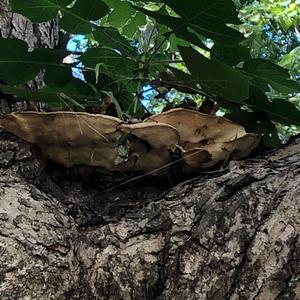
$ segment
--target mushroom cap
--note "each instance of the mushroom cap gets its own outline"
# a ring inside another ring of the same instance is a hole
[[[201,168],[203,164],[204,163],[211,160],[211,156],[212,156],[208,151],[201,148],[195,148],[188,150],[184,150],[183,154],[183,158],[187,166],[191,169],[196,171],[197,170],[201,169]]]
[[[130,133],[139,138],[148,142],[153,148],[157,148],[168,147],[175,144],[178,144],[179,140],[179,135],[177,130],[171,125],[154,122],[142,122],[144,123],[128,124],[120,124],[118,127],[119,130],[125,133]]]
[[[172,162],[169,152],[166,148],[162,148],[158,149],[154,148],[149,151],[149,152],[144,154],[144,155],[137,158],[134,168],[137,171],[150,172],[157,171],[154,173],[159,174],[165,174],[169,169],[169,167]]]
[[[83,165],[95,167],[102,167],[110,171],[119,171],[124,169],[123,167],[115,164],[116,158],[118,157],[118,153],[116,148],[108,145],[106,146],[102,145],[101,147],[86,147],[82,146],[78,147],[69,146],[53,145],[40,145],[39,147],[44,157],[54,162],[69,168],[70,167],[78,166]],[[130,169],[129,163],[126,168]]]
[[[32,112],[14,113],[0,117],[0,127],[12,133],[28,142],[37,144],[46,158],[67,167],[82,165],[102,167],[110,171],[136,171],[166,174],[174,162],[171,153],[174,149],[179,151],[179,155],[185,163],[184,170],[193,171],[213,166],[222,160],[226,160],[231,156],[237,159],[245,158],[257,145],[260,139],[254,134],[247,134],[243,127],[224,118],[203,114],[196,111],[181,109],[174,109],[158,115],[153,116],[141,123],[131,124],[125,124],[119,119],[111,116],[72,112],[56,112],[46,113]],[[129,144],[128,148],[126,143],[126,157],[128,152],[128,160],[120,160],[118,144],[123,134],[130,134],[125,139]]]
[[[156,170],[162,168],[162,170],[157,170],[157,173],[162,174],[168,170],[167,166],[171,161],[171,157],[168,148],[164,147],[160,148],[154,148],[149,149],[141,139],[132,135],[130,138],[130,147],[129,160],[122,165],[122,170],[127,171],[151,172]]]
[[[247,157],[251,152],[251,151],[255,149],[259,143],[260,139],[259,138],[256,134],[248,133],[246,134],[235,141],[234,142],[234,149],[232,153],[233,158],[237,159],[241,159]]]
[[[50,145],[40,145],[39,147],[45,159],[49,160],[65,167],[68,168],[79,166],[102,167],[111,172],[129,170],[130,168],[128,162],[126,168],[115,164],[115,161],[118,155],[116,148],[94,148],[94,149],[87,147],[74,147]]]
[[[217,164],[218,162],[229,159],[230,156],[234,148],[233,142],[228,142],[226,143],[220,142],[218,143],[214,143],[203,146],[201,146],[201,148],[207,151],[211,154],[211,160],[208,162],[203,163],[200,168],[208,168],[213,166]]]
[[[84,145],[84,146],[107,142],[116,140],[121,135],[117,131],[117,126],[122,122],[117,118],[104,115],[96,115],[79,112],[51,112],[47,113],[41,112],[24,112],[20,113],[14,113],[0,117],[0,127],[10,132],[28,142],[39,144],[54,144],[56,145],[67,144],[75,146]]]
[[[168,124],[176,128],[180,136],[180,143],[183,147],[185,142],[198,143],[202,141],[211,142],[225,142],[234,140],[242,136],[246,133],[243,127],[225,118],[204,114],[194,110],[178,108],[167,111],[157,115],[152,116],[143,122],[158,122]]]
[[[211,161],[202,163],[200,168],[206,168],[211,167],[223,160],[227,160],[231,156],[236,159],[240,159],[248,156],[253,149],[258,145],[259,139],[257,135],[248,133],[243,136],[233,141],[227,142],[223,142],[207,144],[205,145],[189,143],[186,146],[187,151],[194,151],[199,148],[208,151],[211,155]]]

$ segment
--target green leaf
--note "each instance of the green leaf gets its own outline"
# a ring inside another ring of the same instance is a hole
[[[144,26],[147,22],[146,16],[142,13],[140,12],[136,12],[136,13],[126,24],[122,29],[122,33],[126,36],[130,38],[131,38],[134,36],[141,26]]]
[[[49,84],[59,84],[64,85],[72,78],[71,73],[71,69],[72,65],[62,64],[63,58],[67,56],[69,52],[61,50],[47,49],[36,49],[31,52],[28,52],[28,45],[23,41],[16,39],[9,39],[0,38],[0,80],[9,84],[18,84],[25,83],[35,78],[42,69],[46,70],[45,78]]]
[[[112,26],[114,26],[118,28],[122,28],[123,27],[127,24],[129,19],[130,19],[136,15],[136,10],[132,8],[130,4],[126,1],[114,0],[104,0],[107,5],[114,10],[109,14],[107,18],[107,22]]]
[[[93,35],[100,45],[111,48],[117,50],[118,50],[123,54],[127,56],[135,56],[135,51],[126,38],[122,36],[116,28],[110,27],[100,27],[95,31],[94,30]]]
[[[170,80],[169,81],[167,77],[162,83],[167,84],[172,88],[184,93],[194,94],[198,94],[200,92],[200,88],[197,85],[198,80],[196,79],[195,81],[194,77],[189,74],[186,73],[181,70],[171,67],[169,67],[169,68],[175,76],[175,78],[170,78]]]
[[[193,24],[197,24],[201,27],[206,28],[212,28],[217,26],[215,25],[226,24],[242,24],[238,17],[238,13],[232,1],[224,0],[213,0],[189,1],[167,0],[162,0],[162,2],[166,4],[173,9],[175,13],[183,17]],[[214,28],[216,30],[220,30],[215,28]]]
[[[293,124],[296,125],[300,125],[300,112],[293,103],[280,99],[273,99],[269,100],[265,94],[261,90],[257,88],[252,86],[250,90],[250,97],[245,102],[249,106],[268,113],[271,120],[282,124],[289,125]]]
[[[133,72],[138,69],[136,62],[125,57],[121,55],[114,50],[106,48],[90,48],[87,52],[83,54],[80,58],[84,65],[93,68],[98,64],[102,64],[102,68],[100,68],[100,72],[101,72],[119,80],[124,81],[132,79]]]
[[[73,1],[71,0],[9,0],[13,11],[21,14],[28,18],[33,22],[38,23],[46,22],[56,17],[59,11],[61,12],[62,16],[60,23],[61,28],[71,33],[81,33],[86,34],[92,32],[92,26],[90,21],[94,21],[99,19],[106,15],[109,11],[108,7],[102,0],[77,0],[74,5],[71,5]]]
[[[99,72],[98,77],[97,79],[97,75],[95,71],[86,70],[83,72],[85,80],[86,80],[87,84],[91,85],[98,90],[99,93],[102,90],[108,90],[113,92],[114,93],[120,90],[121,86],[120,82],[119,82],[108,76],[100,72],[101,64],[99,64],[99,70],[96,71]],[[97,66],[96,64],[96,70],[97,68],[98,64]]]
[[[214,45],[211,50],[211,58],[214,59],[218,60],[222,62],[231,66],[236,66],[238,63],[249,60],[251,58],[250,53],[250,49],[242,46],[240,45],[226,45],[218,43],[214,43]]]
[[[56,0],[58,1],[50,0],[9,0],[12,10],[16,12],[25,16],[33,22],[40,23],[48,21],[52,19],[57,16],[59,10],[64,8],[72,2],[72,0]]]
[[[236,109],[231,112],[223,116],[244,126],[247,132],[257,133],[260,137],[263,145],[264,146],[271,149],[280,146],[281,143],[279,138],[277,129],[275,125],[271,122],[269,117],[266,113],[259,111],[247,111],[240,109]]]
[[[90,21],[94,21],[98,20],[103,17],[109,12],[109,8],[103,1],[99,0],[77,0],[75,4],[72,8],[63,10],[63,17],[60,22],[60,26],[65,30],[70,33],[80,33],[87,34],[92,31],[92,26]]]
[[[286,94],[291,93],[300,92],[300,86],[296,81],[291,80],[287,69],[285,69],[269,61],[261,59],[253,59],[248,61],[244,63],[243,69],[249,74],[253,76],[258,80],[262,81],[266,84],[271,84],[272,88],[282,93]]]
[[[191,47],[188,48],[179,46],[180,53],[186,65],[192,76],[194,81],[198,81],[202,89],[211,93],[212,94],[222,97],[231,102],[241,103],[248,98],[249,86],[249,78],[236,69],[234,69],[216,60],[209,60]]]
[[[185,39],[195,44],[195,40],[196,36],[193,32],[216,41],[227,44],[236,44],[244,39],[243,35],[237,31],[227,26],[228,23],[235,24],[241,24],[237,16],[237,12],[232,1],[224,0],[214,0],[190,1],[167,0],[163,0],[163,2],[173,9],[179,17],[174,17],[163,13],[159,11],[151,11],[140,7],[134,6],[134,8],[157,20],[158,22],[166,25],[173,29],[177,36]]]
[[[7,85],[0,84],[0,89],[2,92],[14,95],[20,98],[32,101],[40,101],[45,102],[52,105],[64,104],[62,103],[61,92],[73,99],[82,104],[84,104],[90,101],[97,101],[99,100],[98,96],[94,93],[93,89],[86,84],[82,81],[78,79],[73,78],[72,82],[65,86],[66,87],[56,88],[45,87],[38,90],[32,90],[27,88],[23,86],[19,87]]]
[[[14,39],[8,39],[0,38],[0,80],[6,83],[18,84],[27,82],[33,79],[39,72],[41,68],[41,64],[33,64],[31,56],[32,56],[28,51],[28,46],[26,42],[20,40]]]

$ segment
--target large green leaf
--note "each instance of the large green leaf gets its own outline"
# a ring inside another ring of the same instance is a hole
[[[37,90],[32,90],[27,88],[23,86],[16,86],[6,85],[0,84],[0,89],[2,92],[14,95],[20,98],[32,101],[39,101],[46,102],[51,105],[56,106],[62,104],[64,104],[63,101],[68,101],[63,99],[61,95],[64,94],[73,99],[79,103],[84,104],[90,101],[98,101],[99,97],[95,93],[91,87],[82,81],[78,79],[73,78],[73,80],[67,85],[63,87],[58,88],[53,88],[47,87]]]
[[[261,111],[248,111],[240,109],[236,109],[231,112],[223,116],[244,126],[248,132],[258,133],[261,139],[263,145],[267,148],[273,148],[277,147],[281,144],[276,126],[271,121],[268,115]]]
[[[116,28],[110,27],[99,27],[95,32],[94,30],[93,35],[100,45],[114,49],[118,50],[123,54],[127,56],[135,56],[135,51],[126,38],[122,36]]]
[[[33,64],[32,54],[28,53],[28,47],[27,43],[20,40],[14,39],[8,39],[0,38],[0,80],[4,82],[9,83],[15,84],[28,82],[34,78],[39,72],[41,68],[41,64]]]
[[[115,27],[120,28],[124,27],[129,21],[132,18],[136,15],[136,10],[132,8],[130,4],[126,1],[114,0],[104,0],[107,5],[112,9],[112,12],[108,15],[107,20],[108,24]]]
[[[9,0],[11,6],[13,11],[21,14],[25,16],[33,22],[39,23],[48,21],[52,19],[57,16],[59,10],[64,8],[72,2],[72,0],[25,0],[27,1],[21,0]]]
[[[238,63],[249,60],[251,58],[250,53],[250,49],[242,46],[240,45],[226,45],[218,43],[214,43],[214,45],[211,50],[211,58],[214,59],[218,60],[222,62],[231,66],[235,66],[239,64]]]
[[[300,92],[300,86],[296,81],[291,80],[287,69],[285,69],[269,61],[261,59],[253,59],[248,61],[244,63],[243,69],[248,73],[256,78],[256,80],[261,81],[265,84],[271,84],[272,88],[282,93],[287,93],[285,94],[291,93]]]
[[[99,73],[97,79],[96,76],[95,71],[91,70],[85,70],[83,73],[86,81],[88,85],[91,85],[96,88],[96,89],[99,93],[102,90],[111,91],[114,93],[122,88],[122,84],[119,82],[110,77],[105,74],[101,73]]]
[[[180,53],[186,65],[192,76],[194,81],[198,81],[202,89],[212,94],[222,97],[231,102],[241,103],[248,98],[249,86],[249,78],[236,69],[230,67],[218,61],[208,59],[192,48],[183,47],[179,46]]]
[[[172,72],[174,74],[175,78],[170,78],[170,80],[169,81],[167,77],[164,81],[162,81],[165,85],[169,85],[170,87],[175,89],[181,92],[186,93],[193,94],[197,94],[201,92],[200,88],[197,85],[198,81],[197,79],[195,80],[193,76],[175,68],[169,67],[169,68]]]
[[[259,89],[253,86],[252,86],[250,90],[250,97],[246,100],[246,104],[258,110],[266,112],[269,116],[271,120],[282,124],[289,125],[293,124],[296,125],[300,125],[300,111],[295,107],[293,103],[280,99],[271,99],[269,100],[265,93],[264,93]]]
[[[126,24],[126,25],[122,27],[122,33],[129,38],[131,38],[135,35],[138,30],[139,32],[139,28],[147,23],[146,17],[143,13],[139,12],[136,12],[134,16],[132,16]]]
[[[30,19],[33,22],[39,23],[51,20],[51,19],[55,18],[60,10],[62,17],[60,23],[61,28],[71,33],[89,33],[93,30],[90,21],[94,21],[99,19],[106,15],[109,11],[108,7],[102,0],[77,0],[73,6],[73,0],[10,0],[11,7],[14,11],[23,15]]]
[[[103,73],[108,75],[121,81],[121,83],[129,80],[133,79],[134,75],[134,71],[138,70],[138,66],[136,62],[123,56],[116,51],[111,49],[105,48],[94,48],[90,49],[80,57],[80,59],[86,67],[96,68],[97,65],[99,65],[99,70]]]
[[[237,12],[232,1],[228,0],[209,0],[189,1],[167,0],[163,0],[163,2],[173,9],[179,17],[175,17],[170,15],[167,15],[159,11],[151,11],[140,7],[134,6],[134,8],[141,11],[147,15],[168,26],[175,32],[178,37],[184,38],[192,43],[196,43],[194,40],[196,36],[192,33],[195,32],[203,36],[225,44],[236,44],[244,39],[243,35],[237,31],[227,26],[228,23],[235,24],[241,24],[237,16]]]
[[[28,45],[23,41],[16,39],[8,39],[0,38],[0,80],[6,83],[13,84],[18,84],[25,83],[35,78],[42,69],[46,71],[46,80],[49,85],[56,83],[61,79],[61,86],[71,80],[71,65],[63,64],[63,58],[69,54],[67,51],[50,49],[36,49],[28,53]]]

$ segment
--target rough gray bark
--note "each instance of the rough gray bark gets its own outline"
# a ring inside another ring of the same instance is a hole
[[[56,19],[50,22],[39,24],[32,24],[29,20],[18,14],[12,12],[8,4],[8,0],[1,0],[0,5],[0,36],[6,38],[17,38],[26,41],[31,49],[39,47],[48,48],[53,48],[57,46],[59,41],[59,31],[58,24]]]
[[[263,157],[230,163],[227,169],[206,174],[171,188],[164,182],[155,181],[151,177],[103,192],[104,188],[111,179],[109,175],[71,176],[71,172],[45,166],[36,149],[9,135],[1,134],[0,139],[0,299],[186,299],[300,299],[299,203],[300,141]],[[16,37],[27,41],[30,47],[54,47],[58,42],[59,35],[56,21],[36,26],[17,14],[12,14],[7,5],[7,0],[1,0],[0,5],[0,36],[5,37]],[[32,86],[39,87],[43,84],[41,79]]]
[[[11,136],[2,134],[0,144],[0,299],[233,299],[300,299],[300,242],[299,238],[300,180],[300,140],[263,157],[230,163],[228,168],[184,182],[172,188],[153,182],[150,177],[103,193],[103,182],[95,180],[91,185],[92,176],[85,178],[85,182],[68,178],[67,173],[56,172],[55,168],[46,170],[35,149]]]
[[[26,41],[30,50],[37,48],[54,48],[58,46],[60,42],[60,33],[57,19],[52,20],[52,21],[40,24],[34,24],[24,17],[16,13],[12,12],[7,0],[0,0],[0,37],[7,38],[15,38],[20,39]],[[43,87],[44,84],[42,71],[34,80],[26,84],[29,88],[33,88],[35,89]],[[10,109],[6,102],[1,101],[0,106],[0,113],[7,113]],[[24,105],[25,104],[19,104],[21,111]],[[0,101],[2,97],[3,98],[0,93]]]

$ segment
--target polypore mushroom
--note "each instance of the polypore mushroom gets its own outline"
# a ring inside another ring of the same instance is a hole
[[[245,135],[234,141],[234,149],[232,153],[233,158],[237,159],[241,159],[246,157],[250,154],[252,150],[256,148],[259,142],[259,139],[257,135],[250,133],[245,134]]]
[[[145,120],[145,122],[157,122],[171,125],[176,128],[180,136],[180,145],[184,147],[185,143],[199,143],[203,142],[207,143],[216,142],[225,142],[234,140],[242,136],[246,133],[243,127],[225,118],[201,113],[197,111],[178,108],[180,109],[173,109],[151,117]]]
[[[169,169],[168,167],[181,161],[185,162],[184,171],[194,171],[213,166],[222,160],[226,160],[231,156],[238,159],[245,157],[258,145],[258,139],[256,135],[246,133],[243,127],[224,118],[203,114],[196,111],[181,109],[175,109],[152,117],[141,123],[129,124],[122,123],[120,119],[111,116],[69,112],[57,112],[45,113],[33,112],[13,113],[0,118],[0,127],[12,133],[28,142],[37,144],[46,158],[68,167],[83,165],[102,167],[112,171],[121,171],[162,172]],[[125,150],[126,156],[122,155]]]
[[[207,144],[201,148],[209,152],[211,156],[211,160],[207,162],[204,162],[201,166],[201,168],[207,168],[211,167],[215,165],[221,161],[227,161],[229,158],[234,148],[233,142],[228,142],[226,143],[222,142],[218,143]]]
[[[236,159],[241,159],[249,155],[252,150],[257,146],[259,142],[259,138],[254,134],[247,133],[243,136],[233,141],[213,143],[204,145],[190,143],[186,144],[186,151],[196,151],[196,149],[200,149],[205,150],[211,154],[211,160],[207,162],[203,162],[203,163],[199,165],[199,168],[207,168],[211,167],[215,165],[219,162],[228,160],[231,156]]]
[[[101,167],[105,168],[110,171],[118,171],[121,169],[114,163],[118,155],[116,148],[111,145],[106,145],[101,145],[101,147],[93,147],[83,146],[77,147],[65,145],[41,145],[39,146],[45,158],[50,160],[58,164],[62,165],[66,167],[71,167],[83,165],[95,167]]]
[[[56,144],[54,145],[66,144],[76,146],[82,145],[84,146],[113,141],[117,139],[120,135],[116,128],[121,123],[120,119],[109,116],[99,115],[95,115],[79,112],[52,112],[48,113],[32,112],[23,112],[21,113],[14,113],[0,117],[0,128],[3,128],[26,141],[31,143],[42,144]]]
[[[194,149],[187,150],[183,150],[183,154],[182,155],[186,165],[188,166],[188,170],[190,169],[194,171],[200,170],[201,169],[203,164],[211,160],[211,155],[208,151],[201,148],[192,148]]]
[[[179,140],[179,135],[177,130],[173,127],[167,124],[163,124],[155,122],[143,122],[145,123],[127,124],[120,124],[118,127],[119,130],[127,134],[130,133],[142,140],[147,141],[153,148],[157,148],[168,147],[172,145],[178,144]]]
[[[172,162],[171,157],[168,150],[162,148],[158,149],[154,148],[149,151],[138,157],[134,166],[133,170],[137,171],[148,172],[155,172],[161,174],[165,173],[169,168],[168,168]]]

